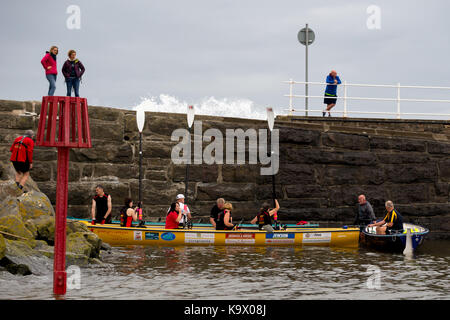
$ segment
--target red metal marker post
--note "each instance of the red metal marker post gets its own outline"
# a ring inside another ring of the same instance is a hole
[[[90,134],[87,99],[74,97],[43,96],[36,142],[37,146],[50,147],[58,147],[57,179],[56,202],[55,233],[54,260],[54,294],[63,296],[66,292],[66,281],[67,277],[65,269],[66,241],[66,226],[68,194],[69,152],[70,148],[90,148],[92,147]]]

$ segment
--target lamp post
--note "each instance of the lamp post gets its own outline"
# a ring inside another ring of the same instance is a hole
[[[142,132],[144,127],[145,121],[145,111],[141,108],[140,108],[136,110],[136,117],[137,125],[139,133],[139,140],[140,144],[139,149],[139,203],[139,207],[141,211],[142,209],[142,175],[142,160],[143,156],[142,147]],[[138,220],[142,221],[142,215],[140,210],[140,219]]]
[[[192,105],[189,105],[187,111],[187,119],[189,135],[189,143],[191,146],[191,128],[194,121],[195,113],[194,109]],[[188,194],[187,195],[188,190],[189,168],[189,164],[191,159],[189,159],[186,164],[185,186],[185,197],[187,200]],[[189,154],[189,157],[191,157],[191,154]]]

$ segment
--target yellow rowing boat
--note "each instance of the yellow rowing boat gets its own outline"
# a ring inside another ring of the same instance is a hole
[[[193,245],[258,246],[287,245],[300,246],[309,246],[358,247],[360,228],[313,228],[307,229],[289,228],[285,230],[269,233],[265,231],[239,229],[241,230],[231,231],[213,230],[209,228],[195,227],[192,229],[165,229],[162,227],[150,227],[145,228],[135,227],[121,227],[116,224],[93,225],[89,222],[83,221],[91,231],[95,233],[105,242],[113,246],[134,245],[159,245],[164,246]]]

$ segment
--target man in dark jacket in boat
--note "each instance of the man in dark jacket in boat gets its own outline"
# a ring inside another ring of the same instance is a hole
[[[215,229],[217,221],[219,215],[224,209],[225,200],[222,198],[218,198],[216,202],[216,206],[215,204],[211,210],[210,219],[211,226],[212,225]]]
[[[387,212],[386,216],[382,221],[375,223],[369,225],[369,228],[375,226],[377,234],[383,235],[384,234],[390,234],[396,232],[403,232],[403,219],[401,215],[394,207],[393,202],[389,200],[390,201],[386,201],[385,205]]]
[[[365,226],[371,223],[375,223],[376,222],[376,218],[373,209],[371,205],[366,199],[365,195],[361,194],[358,198],[357,212],[354,224],[356,225]]]

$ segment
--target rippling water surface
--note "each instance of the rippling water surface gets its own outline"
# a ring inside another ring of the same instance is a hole
[[[197,247],[117,247],[103,256],[105,264],[101,266],[90,266],[81,268],[81,289],[69,289],[65,299],[271,299],[275,297],[279,299],[450,299],[450,241],[427,241],[413,258],[407,258],[400,254],[379,253],[362,249],[336,249],[325,247]],[[42,276],[16,276],[0,270],[0,299],[52,299],[52,273]],[[376,279],[376,270],[380,271],[379,288]]]

